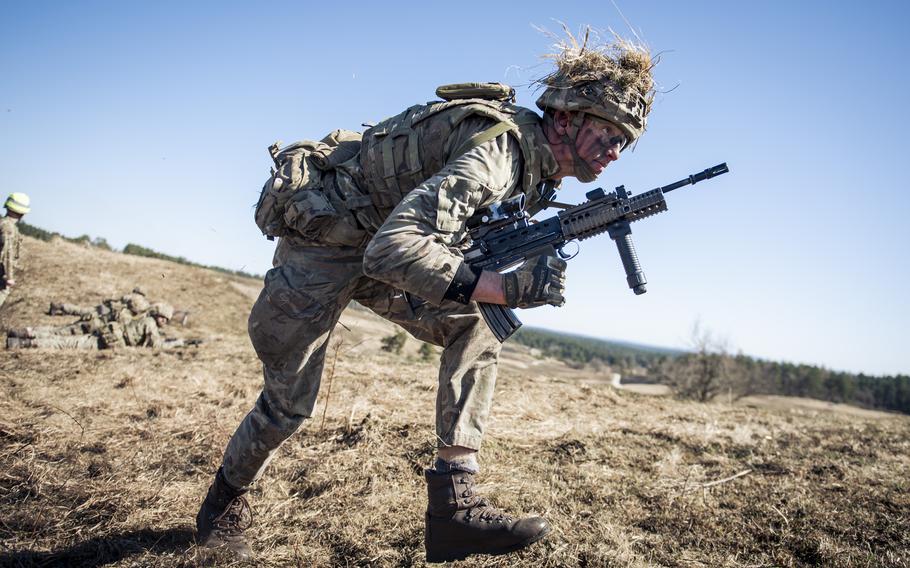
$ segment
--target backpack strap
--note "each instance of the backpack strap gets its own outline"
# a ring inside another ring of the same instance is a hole
[[[452,155],[453,158],[461,155],[493,139],[510,130],[514,127],[514,123],[507,121],[501,121],[491,127],[474,135],[459,146],[457,150]]]

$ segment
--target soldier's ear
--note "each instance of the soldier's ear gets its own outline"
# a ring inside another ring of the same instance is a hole
[[[572,123],[572,113],[562,110],[556,110],[553,114],[553,125],[558,135],[568,134]]]

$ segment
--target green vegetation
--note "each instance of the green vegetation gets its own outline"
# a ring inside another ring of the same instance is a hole
[[[250,273],[240,270],[232,270],[217,266],[199,264],[188,260],[183,257],[177,257],[158,252],[148,248],[132,243],[128,243],[124,248],[122,252],[126,254],[154,258],[165,260],[191,266],[204,268],[231,275],[252,278],[262,278],[262,276]]]
[[[522,327],[512,338],[517,343],[540,350],[544,355],[559,359],[576,368],[591,364],[605,364],[622,371],[651,366],[666,356],[681,353],[677,351],[626,344],[599,339],[526,327]]]
[[[692,353],[632,345],[587,337],[523,327],[512,337],[516,342],[539,350],[545,355],[559,359],[576,368],[603,363],[624,375],[644,368],[649,378],[672,387],[680,397],[706,401],[718,394],[730,392],[738,396],[761,394],[805,397],[875,409],[889,410],[910,414],[910,376],[904,375],[878,377],[830,370],[812,365],[765,361],[744,355],[730,355],[708,344],[696,344]]]
[[[72,243],[85,244],[106,250],[113,250],[105,239],[101,237],[93,238],[86,234],[75,238],[67,237],[56,232],[50,232],[35,226],[27,224],[23,221],[19,221],[18,227],[21,234],[47,242],[56,237]]]
[[[435,352],[431,344],[425,342],[421,344],[418,353],[419,357],[424,361],[429,361],[433,359]]]
[[[398,331],[396,334],[385,337],[381,339],[382,346],[382,350],[396,354],[401,354],[403,348],[407,339],[407,334],[403,331]]]
[[[910,414],[910,376],[905,375],[883,376],[871,376],[861,373],[857,374],[835,371],[811,365],[763,361],[742,355],[733,358],[734,367],[748,379],[751,392],[758,394],[771,394],[806,397],[841,403],[846,403],[869,408],[889,410]]]

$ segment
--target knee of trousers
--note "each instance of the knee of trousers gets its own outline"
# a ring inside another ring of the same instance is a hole
[[[276,290],[274,285],[271,290],[267,287],[263,290],[251,311],[248,323],[248,330],[250,338],[257,355],[266,367],[277,370],[283,370],[293,363],[298,363],[299,354],[331,330],[337,315],[332,306],[325,306],[310,297],[302,291],[284,288]]]
[[[451,301],[446,301],[438,306],[424,304],[417,309],[415,317],[400,323],[415,336],[426,341],[430,341],[446,349],[467,343],[485,346],[487,351],[498,352],[501,348],[501,344],[487,325],[476,303],[462,304]]]
[[[462,349],[468,348],[474,353],[496,358],[502,349],[502,343],[497,339],[479,312],[469,314],[459,315],[452,318],[452,325],[447,334],[446,351],[451,348]]]

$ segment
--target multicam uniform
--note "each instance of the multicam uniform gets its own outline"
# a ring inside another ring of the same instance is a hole
[[[492,401],[500,344],[486,326],[476,304],[450,300],[452,287],[466,271],[457,247],[464,241],[466,220],[478,208],[521,192],[533,203],[540,199],[539,184],[558,169],[535,112],[502,102],[471,100],[414,107],[365,131],[360,152],[346,162],[319,173],[314,196],[301,196],[300,204],[328,202],[335,214],[331,224],[314,214],[321,223],[308,225],[306,204],[284,217],[295,230],[281,237],[265,285],[249,317],[249,334],[264,368],[265,385],[260,396],[227,445],[222,473],[233,487],[245,488],[260,476],[275,450],[313,412],[330,335],[343,309],[353,299],[408,330],[415,337],[442,347],[436,410],[436,432],[440,444],[479,448]],[[504,124],[509,130],[477,145],[478,136]],[[281,169],[268,183],[283,176]]]
[[[27,347],[70,349],[99,349],[123,347],[177,347],[182,345],[181,340],[167,340],[162,337],[158,324],[148,308],[148,303],[141,294],[133,293],[118,299],[109,299],[93,308],[86,308],[65,304],[55,304],[57,314],[68,313],[82,316],[82,320],[73,324],[55,327],[49,326],[27,328],[15,332],[18,336],[28,340]]]
[[[98,349],[98,336],[106,324],[96,313],[90,317],[86,317],[75,323],[62,326],[47,326],[31,327],[20,330],[11,331],[10,336],[14,333],[22,338],[27,338],[30,347],[68,349]]]
[[[5,216],[0,219],[0,308],[3,305],[10,292],[10,288],[6,285],[8,280],[15,280],[15,270],[20,257],[20,236],[18,228],[14,219]]]

